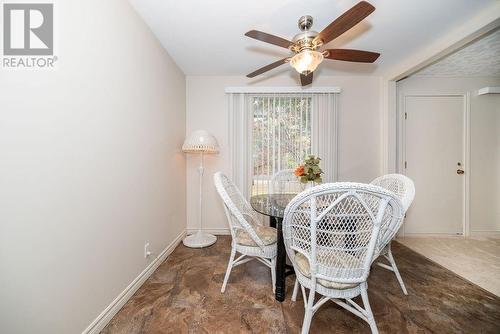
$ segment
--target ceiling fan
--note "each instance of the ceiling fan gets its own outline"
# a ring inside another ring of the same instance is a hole
[[[284,58],[263,67],[247,75],[247,77],[252,78],[268,71],[288,62],[300,73],[301,86],[311,85],[313,77],[313,72],[324,59],[328,59],[355,62],[368,63],[372,63],[381,55],[378,53],[358,50],[346,49],[327,49],[319,52],[320,47],[326,44],[338,37],[361,21],[375,10],[375,7],[365,1],[361,1],[343,14],[331,23],[319,33],[310,29],[313,23],[313,18],[308,15],[300,17],[298,23],[298,27],[302,32],[298,34],[290,41],[286,39],[260,31],[254,30],[248,31],[245,35],[255,39],[291,50],[294,54],[293,56]]]

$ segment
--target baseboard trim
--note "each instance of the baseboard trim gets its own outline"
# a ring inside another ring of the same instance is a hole
[[[443,238],[465,238],[465,236],[461,234],[443,233],[406,233],[399,235],[398,233],[397,238],[403,239],[407,237],[420,238],[432,237]]]
[[[230,229],[228,228],[206,228],[202,231],[212,234],[217,235],[230,235]],[[196,232],[199,230],[196,228],[188,228],[187,230],[187,234],[191,234]]]
[[[471,231],[470,233],[471,237],[481,237],[496,236],[500,236],[500,231],[496,230],[487,230],[481,231],[477,230],[479,231]]]
[[[158,267],[173,251],[186,235],[186,230],[184,230],[149,264],[126,288],[81,334],[98,334],[109,322],[122,307],[152,274]]]

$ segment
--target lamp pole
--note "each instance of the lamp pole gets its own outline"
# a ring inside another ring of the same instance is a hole
[[[203,167],[204,159],[204,153],[202,150],[200,153],[200,166],[198,167],[199,179],[199,210],[198,215],[199,213],[199,221],[200,231],[202,231],[202,195],[203,185],[204,165]]]

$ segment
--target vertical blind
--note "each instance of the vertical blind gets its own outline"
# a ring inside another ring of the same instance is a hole
[[[337,166],[337,100],[338,92],[302,93],[244,93],[232,92],[227,94],[228,98],[229,125],[229,137],[231,168],[231,177],[247,199],[253,194],[260,194],[269,192],[271,187],[270,180],[281,171],[292,171],[310,154],[318,155],[322,160],[320,165],[324,172],[323,178],[324,182],[332,182],[336,180]]]
[[[256,194],[269,193],[271,187],[270,182],[275,174],[281,171],[291,171],[311,153],[311,137],[312,96],[281,94],[249,95],[249,106],[252,119],[252,169],[252,195]]]

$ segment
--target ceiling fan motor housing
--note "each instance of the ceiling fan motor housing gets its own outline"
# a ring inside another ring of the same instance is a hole
[[[313,23],[313,19],[311,15],[306,15],[299,18],[298,22],[298,26],[301,31],[304,31],[294,36],[293,41],[292,39],[293,44],[290,49],[296,53],[306,50],[316,50],[320,46],[315,39],[318,34],[319,33],[310,29]]]

